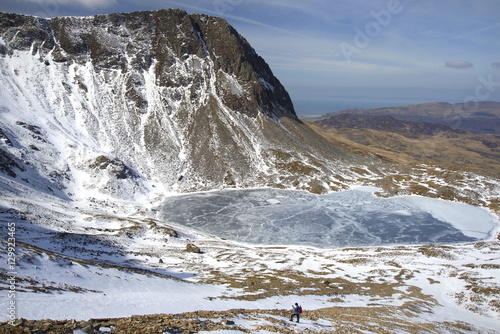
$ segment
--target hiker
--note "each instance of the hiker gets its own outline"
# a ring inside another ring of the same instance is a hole
[[[292,305],[292,306],[294,313],[291,315],[290,320],[291,321],[293,321],[293,317],[296,316],[297,318],[297,324],[299,321],[300,315],[302,312],[302,307],[297,304],[299,303],[295,303],[295,305]]]

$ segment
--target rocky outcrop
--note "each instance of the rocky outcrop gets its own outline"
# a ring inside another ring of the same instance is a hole
[[[186,252],[191,253],[201,253],[201,251],[199,247],[191,243],[188,243],[186,246]]]
[[[94,160],[89,164],[89,168],[94,169],[106,170],[116,178],[118,179],[135,178],[136,176],[134,172],[129,168],[121,161],[117,159],[109,159],[108,157],[101,155]]]

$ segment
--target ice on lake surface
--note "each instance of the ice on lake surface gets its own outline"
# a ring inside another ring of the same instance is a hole
[[[440,244],[466,242],[486,239],[497,225],[496,219],[486,210],[461,203],[411,196],[388,198],[380,198],[373,195],[374,188],[358,188],[350,190],[322,195],[316,195],[301,191],[272,189],[227,190],[183,195],[166,198],[161,209],[162,219],[166,222],[189,227],[195,230],[231,240],[254,244],[271,245],[305,245],[319,247],[335,247],[404,244],[420,244],[433,243]]]

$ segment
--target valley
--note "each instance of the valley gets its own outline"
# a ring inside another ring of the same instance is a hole
[[[431,125],[395,118],[405,114],[402,107],[380,119],[357,117],[336,125],[298,119],[289,95],[266,63],[240,34],[223,19],[174,9],[81,17],[41,18],[0,12],[0,210],[2,295],[0,333],[228,333],[496,333],[500,317],[500,266],[498,137],[494,134],[457,131],[450,125]],[[300,302],[305,310],[301,324],[288,321],[291,303]],[[426,106],[435,111],[426,121],[439,116],[441,103]],[[481,108],[487,113],[470,117],[493,117],[492,106]],[[336,227],[345,229],[336,236]]]

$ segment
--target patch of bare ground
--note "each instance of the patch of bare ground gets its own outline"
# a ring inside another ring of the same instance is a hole
[[[372,282],[368,278],[366,282],[354,282],[342,277],[326,277],[323,275],[310,276],[296,271],[275,271],[267,273],[252,273],[244,270],[236,275],[226,275],[220,272],[213,271],[210,278],[203,280],[204,283],[213,284],[222,284],[234,289],[239,289],[244,292],[243,294],[223,296],[223,298],[256,301],[260,299],[277,295],[287,295],[292,294],[305,296],[307,295],[330,296],[334,299],[351,295],[363,295],[372,297],[376,300],[385,297],[403,293],[398,288],[402,287],[400,283],[378,282]]]

